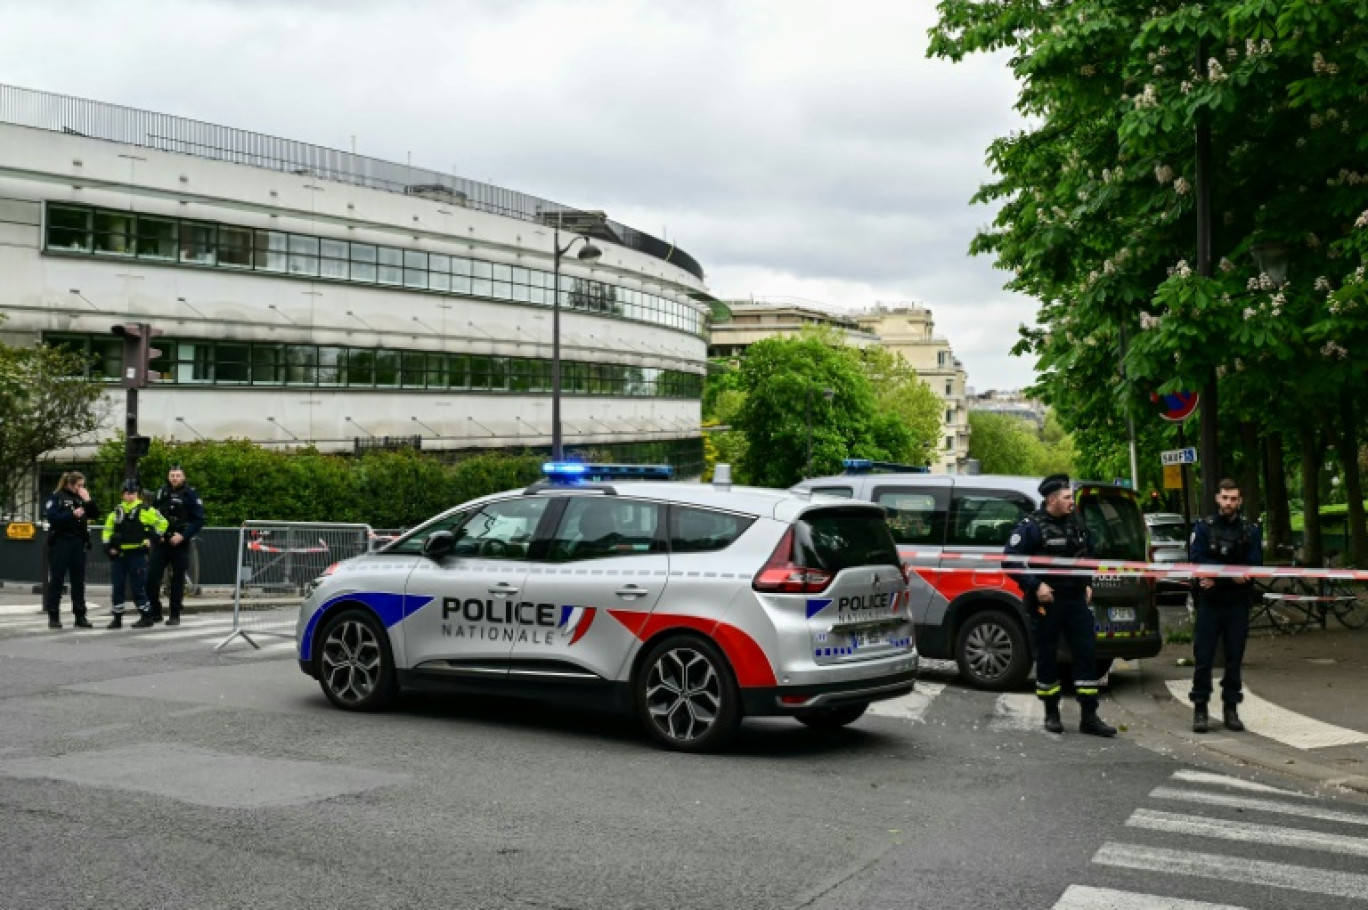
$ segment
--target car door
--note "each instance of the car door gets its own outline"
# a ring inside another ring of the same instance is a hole
[[[1014,529],[1021,520],[1035,510],[1035,504],[1031,497],[1020,491],[1005,489],[980,489],[956,484],[952,498],[951,512],[946,541],[947,550],[956,552],[1001,554],[1008,543]],[[960,593],[977,588],[1005,589],[1017,598],[1021,597],[1021,588],[1003,572],[999,565],[992,568],[951,573],[956,577],[952,599]]]
[[[910,614],[916,626],[939,625],[943,619],[945,603],[936,596],[940,576],[932,570],[938,568],[943,544],[950,489],[948,478],[929,477],[924,481],[874,483],[869,499],[885,508],[889,525],[903,563],[913,569],[909,581],[908,603]],[[918,567],[929,570],[920,574],[915,571]]]
[[[523,596],[523,614],[529,620],[512,646],[513,673],[522,677],[612,679],[636,643],[635,634],[616,616],[628,619],[653,612],[670,578],[664,531],[666,507],[660,502],[616,496],[580,495],[567,498],[545,549],[546,560],[531,566]]]
[[[426,600],[404,623],[406,660],[411,669],[503,675],[527,610],[519,610],[531,560],[531,550],[551,501],[548,497],[519,495],[474,506],[461,514],[461,520],[451,528],[456,539],[453,551],[440,559],[425,558],[409,576],[406,594]]]

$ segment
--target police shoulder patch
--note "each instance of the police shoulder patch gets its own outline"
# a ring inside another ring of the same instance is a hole
[[[1013,533],[1009,541],[1009,545],[1014,546],[1019,545],[1021,541],[1021,537],[1020,533]]]

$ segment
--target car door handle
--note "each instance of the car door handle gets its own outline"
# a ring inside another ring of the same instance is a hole
[[[508,583],[500,583],[488,588],[488,592],[497,596],[511,596],[518,593],[518,587]]]
[[[618,596],[629,599],[643,596],[649,593],[647,589],[633,584],[629,584],[614,591]]]

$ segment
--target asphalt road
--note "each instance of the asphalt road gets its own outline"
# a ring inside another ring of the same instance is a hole
[[[240,641],[215,654],[229,616],[193,616],[179,629],[47,632],[38,616],[0,615],[0,908],[358,907],[547,908],[1033,908],[1234,906],[1248,908],[1363,907],[1368,893],[1368,806],[1334,797],[1250,788],[1290,785],[1238,769],[1187,765],[1124,734],[1116,740],[1039,733],[1026,695],[1005,698],[960,688],[949,674],[931,672],[921,693],[838,733],[817,733],[787,721],[749,722],[726,755],[696,757],[667,754],[649,746],[632,721],[498,700],[410,698],[393,714],[361,717],[333,710],[281,640],[257,652]],[[1124,903],[1114,892],[1152,896],[1158,903]]]

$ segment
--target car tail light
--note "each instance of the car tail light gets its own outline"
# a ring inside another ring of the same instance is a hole
[[[753,590],[780,593],[820,593],[828,587],[833,577],[832,573],[819,569],[800,566],[792,561],[794,532],[791,526],[782,537],[769,559],[753,580]]]

